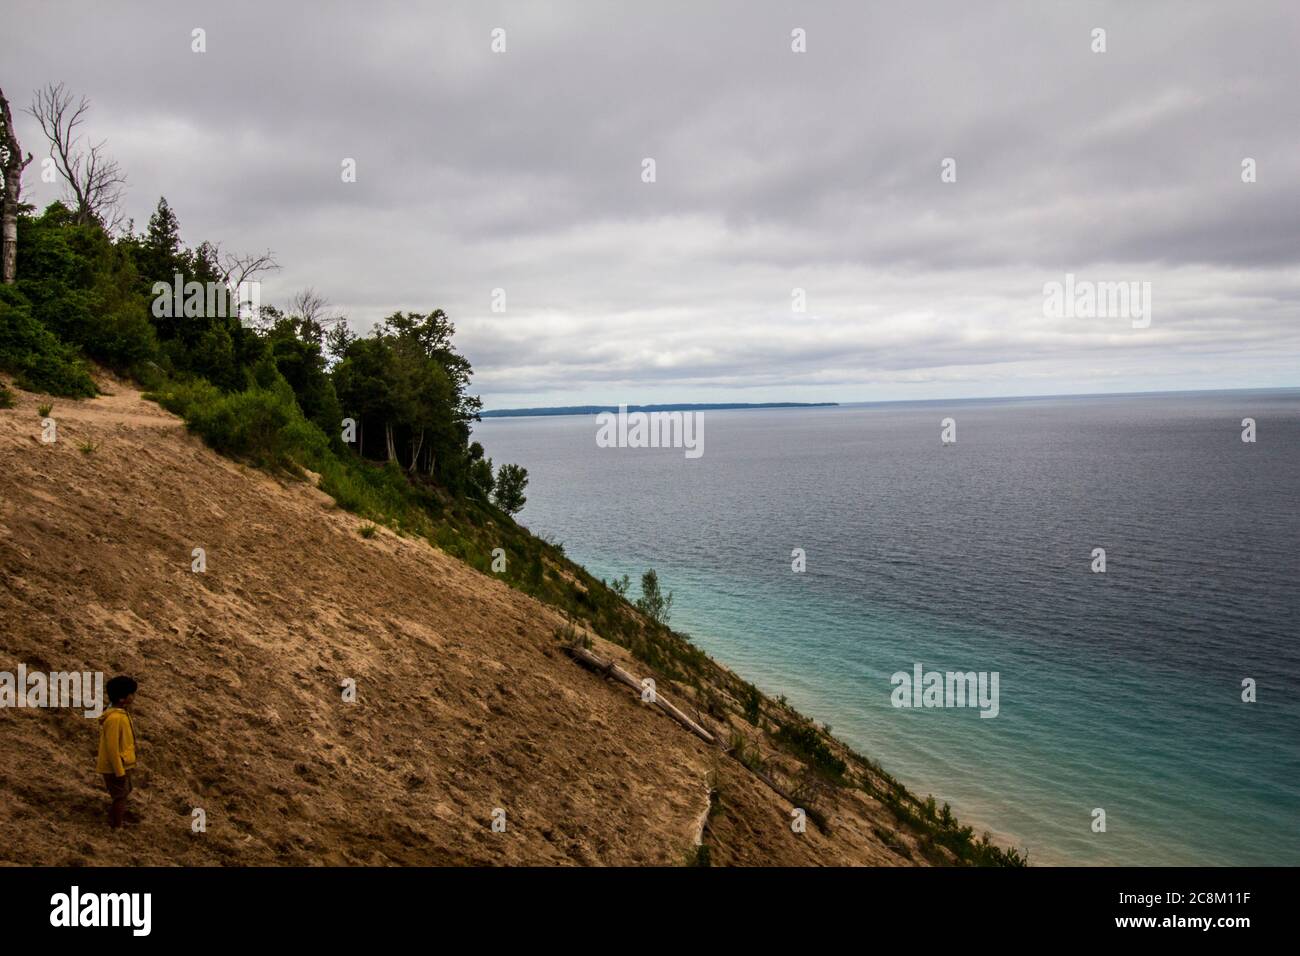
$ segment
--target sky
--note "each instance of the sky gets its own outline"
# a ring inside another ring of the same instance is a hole
[[[126,213],[142,228],[161,194],[178,214],[186,243],[213,240],[234,251],[273,250],[282,268],[263,281],[261,301],[278,305],[311,286],[362,333],[394,310],[447,311],[486,407],[667,402],[852,401],[1300,385],[1300,5],[1293,0],[1102,2],[685,2],[633,3],[133,2],[117,4],[6,0],[0,18],[0,86],[17,109],[47,82],[61,82],[93,103],[86,129],[127,171]],[[1077,282],[1126,282],[1151,291],[1146,317],[1051,311],[1044,289],[1071,274]],[[24,176],[24,198],[42,208],[60,189],[41,181],[38,161]],[[47,154],[33,118],[15,116],[24,150]]]

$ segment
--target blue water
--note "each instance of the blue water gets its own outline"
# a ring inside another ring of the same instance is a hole
[[[526,465],[532,478],[521,523],[565,544],[567,553],[601,578],[655,569],[675,597],[672,622],[715,658],[820,721],[917,791],[950,802],[962,820],[1030,852],[1031,863],[1300,865],[1300,390],[919,403],[704,413],[704,455],[689,461],[679,449],[597,448],[595,417],[493,419],[474,430],[493,459]],[[1000,715],[982,720],[975,709],[904,709],[892,707],[890,675],[921,662],[927,670],[998,671]],[[940,419],[957,420],[957,444],[940,443]],[[1241,442],[1242,418],[1257,420],[1258,442]],[[807,551],[807,573],[791,572],[792,548]],[[1258,702],[1241,702],[1243,678],[1257,681]],[[1106,549],[1107,572],[1091,572],[1094,547]],[[1106,833],[1092,832],[1094,807],[1106,811]]]

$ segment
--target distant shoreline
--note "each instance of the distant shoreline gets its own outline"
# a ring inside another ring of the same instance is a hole
[[[798,402],[773,402],[769,403],[697,403],[630,405],[625,407],[628,412],[664,412],[796,408],[832,407],[841,404],[837,402],[802,403]],[[578,415],[593,415],[607,412],[616,414],[621,406],[599,405],[569,406],[490,410],[479,413],[481,418],[524,417]]]
[[[636,405],[627,406],[629,412],[725,410],[834,407],[855,408],[888,405],[930,405],[991,404],[1062,400],[1195,396],[1228,393],[1267,393],[1300,391],[1300,386],[1262,386],[1201,389],[1164,389],[1141,391],[1046,393],[1042,394],[971,396],[931,398],[900,398],[838,402],[703,403],[691,403]],[[479,413],[481,418],[526,417],[572,415],[592,415],[604,412],[617,413],[619,407],[605,404],[509,409],[495,409]]]

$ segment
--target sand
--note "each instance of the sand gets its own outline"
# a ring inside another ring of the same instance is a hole
[[[863,793],[836,796],[831,833],[790,831],[790,806],[734,760],[684,730],[630,691],[574,664],[556,638],[564,620],[556,611],[420,541],[382,529],[368,539],[358,532],[366,522],[341,510],[311,482],[281,479],[221,457],[127,383],[104,379],[109,394],[80,403],[14,391],[18,407],[0,411],[0,670],[128,672],[140,682],[135,719],[140,761],[131,805],[140,822],[115,833],[106,827],[107,798],[94,767],[98,724],[71,709],[0,709],[0,863],[23,865],[518,865],[680,865],[688,858],[714,784],[723,810],[709,819],[705,837],[713,864],[907,864],[872,828],[894,826],[887,812]],[[38,404],[53,401],[59,441],[42,445]],[[594,648],[640,673],[644,668],[597,635]],[[207,572],[191,571],[193,548],[205,548]],[[504,810],[505,832],[492,829],[495,810]],[[356,681],[356,702],[343,700],[348,679]],[[206,831],[193,830],[195,808],[205,815]]]

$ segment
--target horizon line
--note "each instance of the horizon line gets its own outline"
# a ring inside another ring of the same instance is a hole
[[[1131,391],[1050,393],[1024,395],[970,396],[950,398],[910,398],[845,401],[830,400],[813,402],[803,401],[747,402],[659,402],[640,404],[623,403],[613,404],[590,403],[484,409],[480,414],[496,417],[540,417],[529,413],[551,412],[551,418],[595,414],[587,411],[564,411],[570,409],[614,410],[624,406],[629,409],[696,410],[735,410],[846,407],[868,405],[983,401],[987,402],[1050,399],[1172,395],[1229,392],[1254,392],[1299,391],[1300,385],[1287,386],[1225,387],[1215,388],[1159,389]]]

